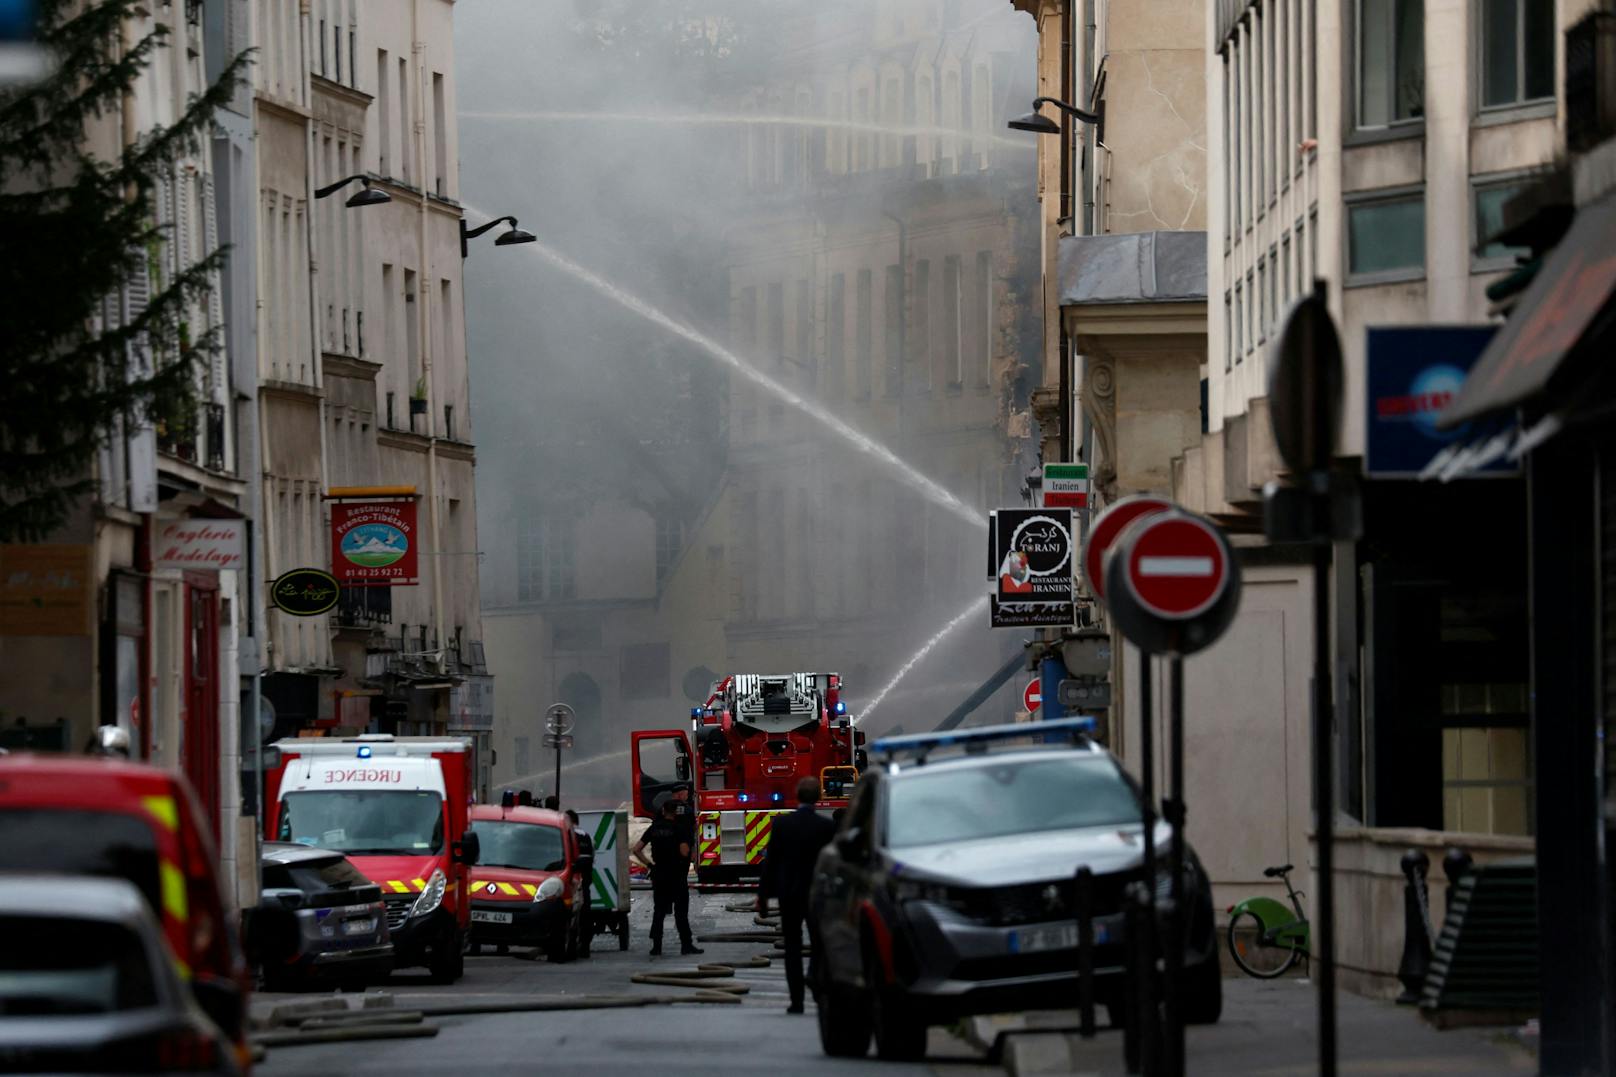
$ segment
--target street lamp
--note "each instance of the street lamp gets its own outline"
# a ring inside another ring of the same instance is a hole
[[[536,236],[518,227],[517,217],[507,215],[495,219],[474,229],[467,229],[464,217],[460,221],[460,227],[462,254],[463,260],[469,252],[468,243],[470,239],[480,236],[499,224],[507,222],[510,226],[509,230],[500,234],[494,241],[495,245],[510,245],[536,242]]]
[[[385,191],[373,188],[368,177],[357,173],[315,191],[315,199],[324,199],[357,179],[364,185],[362,189],[346,200],[346,206],[350,208],[391,203],[391,197]]]
[[[1080,121],[1103,129],[1104,105],[1102,100],[1099,113],[1091,113],[1051,97],[1041,96],[1033,100],[1031,112],[1008,122],[1008,128],[1042,134],[1059,134],[1062,126],[1038,112],[1043,104],[1053,104],[1059,111]]]

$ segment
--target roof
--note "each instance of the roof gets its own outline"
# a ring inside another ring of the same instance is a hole
[[[120,922],[149,919],[152,915],[145,899],[134,885],[124,879],[81,875],[50,875],[6,874],[0,890],[0,914],[32,914],[66,916]]]
[[[978,766],[999,765],[1008,762],[1029,762],[1056,754],[1076,754],[1088,760],[1097,761],[1107,759],[1110,755],[1104,748],[1090,741],[1081,741],[1067,744],[1017,747],[1013,750],[977,752],[970,752],[954,748],[938,749],[949,753],[945,755],[927,755],[923,765],[912,758],[883,761],[882,768],[887,774],[899,779],[919,774],[932,773],[938,770],[967,769]]]
[[[337,850],[324,849],[288,842],[265,842],[262,848],[262,860],[289,866],[311,862],[325,862],[343,858],[343,854]]]
[[[1207,289],[1207,260],[1205,231],[1157,231],[1136,233],[1066,236],[1059,241],[1059,301],[1062,306],[1135,303],[1205,301]]]

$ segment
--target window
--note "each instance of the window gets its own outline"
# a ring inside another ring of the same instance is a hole
[[[973,351],[973,362],[979,363],[976,384],[983,387],[990,383],[993,353],[993,322],[994,318],[992,272],[992,253],[988,251],[979,251],[976,256],[976,294],[975,299],[976,323],[979,327]]]
[[[1348,205],[1348,273],[1351,278],[1387,277],[1406,279],[1423,275],[1425,262],[1425,224],[1423,191],[1407,195]]]
[[[809,378],[813,377],[815,366],[812,350],[812,338],[813,318],[811,282],[806,279],[799,279],[796,285],[795,320],[795,341],[796,359],[799,365]]]
[[[1267,288],[1266,295],[1268,324],[1271,325],[1278,321],[1280,311],[1278,293],[1278,281],[1282,272],[1278,258],[1278,254],[1274,248],[1270,248],[1267,263]]]
[[[1225,361],[1224,368],[1227,373],[1232,367],[1233,354],[1235,349],[1235,327],[1233,305],[1233,296],[1231,292],[1226,292],[1224,298],[1225,344]]]
[[[400,156],[398,173],[406,184],[410,183],[414,152],[413,129],[410,112],[408,60],[401,56],[398,61],[398,105],[400,138],[399,142]]]
[[[386,429],[396,429],[395,418],[395,405],[396,393],[390,391],[386,393],[385,402]]]
[[[554,599],[569,599],[575,597],[576,591],[575,566],[575,535],[571,517],[565,516],[549,522],[547,541],[549,558],[547,566],[547,597]]]
[[[664,508],[656,514],[655,551],[656,579],[658,586],[664,581],[680,551],[681,545],[681,522],[671,510]]]
[[[454,406],[445,404],[444,409],[445,431],[444,435],[445,439],[452,441],[455,439],[454,423]]]
[[[1511,198],[1526,188],[1527,182],[1518,181],[1476,185],[1474,193],[1474,226],[1472,268],[1491,269],[1513,265],[1518,254],[1526,253],[1526,248],[1512,247],[1497,243],[1486,243],[1487,238],[1498,233],[1503,228],[1503,206]]]
[[[1250,39],[1253,77],[1250,116],[1252,135],[1253,198],[1256,217],[1262,217],[1266,203],[1264,196],[1271,173],[1266,156],[1266,136],[1267,94],[1270,72],[1266,66],[1264,20],[1260,7],[1254,7],[1253,28]]]
[[[860,399],[867,399],[871,392],[871,368],[873,344],[873,289],[872,274],[869,269],[861,269],[857,274],[856,375],[855,391]]]
[[[777,363],[782,363],[784,359],[784,329],[783,284],[778,282],[768,284],[767,291],[767,326],[769,355]]]
[[[1234,335],[1233,344],[1234,362],[1238,363],[1242,360],[1245,347],[1245,331],[1243,303],[1244,299],[1243,286],[1237,282],[1234,291]]]
[[[389,86],[389,53],[385,50],[378,50],[377,71],[377,95],[378,173],[383,176],[390,176],[392,118],[391,94]]]
[[[1423,0],[1358,0],[1358,127],[1383,127],[1423,116],[1424,63],[1423,22]]]
[[[1554,93],[1555,5],[1552,0],[1478,0],[1480,36],[1479,55],[1480,101],[1483,108],[1506,107],[1530,101],[1552,98]]]
[[[901,325],[903,300],[902,291],[902,267],[898,265],[888,265],[885,272],[884,293],[885,335],[884,340],[884,391],[887,396],[897,396],[901,392],[902,356],[902,338]]]
[[[826,392],[832,399],[840,396],[845,376],[845,275],[840,272],[831,275],[826,332]]]
[[[930,273],[930,261],[926,259],[916,261],[913,299],[914,307],[913,329],[914,337],[911,352],[917,359],[920,388],[929,389],[931,385],[930,366],[931,362]]]
[[[448,136],[448,122],[446,114],[445,81],[443,74],[434,72],[432,76],[432,86],[434,117],[434,140],[435,192],[440,196],[447,196],[448,154],[447,142]]]
[[[517,601],[537,601],[543,598],[544,534],[541,521],[529,519],[522,522],[518,529],[517,538]],[[389,422],[391,426],[391,394],[389,394]]]
[[[942,306],[942,356],[946,382],[949,388],[958,389],[962,384],[961,355],[961,302],[960,259],[956,256],[947,256],[944,267]]]

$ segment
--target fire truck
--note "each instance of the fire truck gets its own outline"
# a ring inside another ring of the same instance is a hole
[[[821,811],[828,813],[844,806],[865,763],[865,734],[856,728],[841,697],[844,685],[838,673],[776,674],[734,674],[716,682],[706,702],[690,711],[690,729],[639,730],[632,734],[633,801],[636,815],[652,818],[657,795],[683,787],[692,789],[698,839],[693,854],[699,884],[723,884],[758,877],[775,815],[794,809],[796,784],[809,775],[822,781]]]

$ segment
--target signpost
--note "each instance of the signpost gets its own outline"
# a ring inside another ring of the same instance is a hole
[[[572,739],[570,735],[575,723],[576,716],[573,708],[564,703],[557,702],[549,707],[546,714],[546,734],[543,739],[544,747],[554,747],[556,759],[555,782],[553,793],[559,804],[563,749],[572,747]]]
[[[1185,809],[1182,657],[1207,647],[1220,636],[1232,620],[1238,604],[1240,573],[1233,551],[1219,528],[1204,518],[1173,507],[1167,511],[1138,514],[1111,546],[1104,562],[1105,591],[1111,615],[1122,634],[1141,649],[1141,664],[1148,668],[1150,654],[1169,655],[1169,791],[1162,808],[1172,830],[1168,860],[1169,902],[1165,925],[1165,1034],[1162,1038],[1167,1072],[1176,1076],[1185,1073],[1182,973],[1186,915],[1184,900]],[[1146,865],[1153,865],[1153,841],[1146,839]],[[1146,881],[1154,880],[1154,868],[1146,866]],[[1141,728],[1149,729],[1148,711]],[[1147,1013],[1155,1012],[1152,996]]]
[[[1045,463],[1043,470],[1042,492],[1044,508],[1063,507],[1081,509],[1088,507],[1089,482],[1088,465],[1080,463]]]
[[[1040,708],[1042,700],[1041,685],[1041,679],[1035,676],[1024,691],[1023,696],[1024,709],[1030,713],[1035,712]]]
[[[1287,485],[1271,482],[1264,489],[1265,533],[1272,539],[1307,542],[1313,545],[1314,623],[1313,742],[1315,830],[1320,884],[1316,922],[1317,953],[1319,1073],[1324,1077],[1335,1077],[1337,1056],[1333,908],[1334,741],[1329,650],[1330,579],[1333,541],[1355,539],[1361,525],[1361,506],[1356,481],[1333,473],[1335,447],[1339,436],[1344,378],[1340,343],[1328,307],[1324,282],[1317,281],[1313,293],[1293,306],[1273,347],[1269,391],[1271,418],[1277,448],[1295,479]]]

